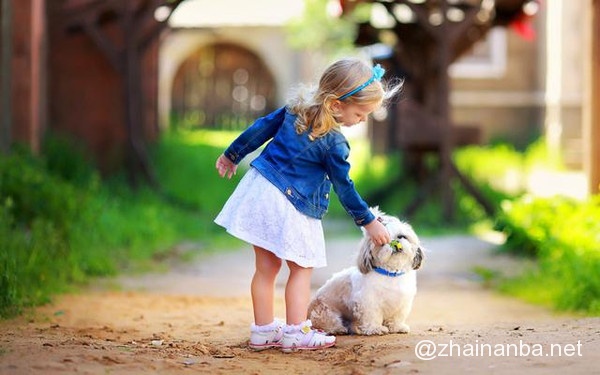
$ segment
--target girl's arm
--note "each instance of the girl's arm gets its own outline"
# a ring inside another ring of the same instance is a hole
[[[335,191],[343,207],[353,218],[356,224],[364,227],[371,239],[375,244],[380,245],[390,242],[390,236],[384,225],[378,221],[370,210],[367,204],[358,193],[355,188],[353,181],[349,178],[350,165],[347,159],[349,155],[350,148],[347,142],[340,142],[329,149],[326,156],[326,170]]]
[[[282,125],[285,118],[286,111],[286,107],[282,107],[277,110],[265,116],[258,119],[237,138],[232,143],[225,151],[223,155],[236,166],[245,156],[254,151],[274,136]],[[222,166],[229,170],[230,174],[235,172],[235,170],[232,171],[230,166],[225,163],[221,162]],[[221,174],[221,169],[218,168],[219,160],[217,160],[217,167]]]

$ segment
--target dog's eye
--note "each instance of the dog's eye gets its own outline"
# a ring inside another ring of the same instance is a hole
[[[400,239],[398,240],[403,239],[409,239],[404,235],[401,235],[397,236],[397,239]]]

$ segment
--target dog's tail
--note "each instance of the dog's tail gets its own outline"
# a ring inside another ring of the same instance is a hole
[[[335,311],[323,301],[319,298],[315,298],[310,302],[308,310],[308,317],[315,328],[322,330],[330,334],[348,334],[348,329],[347,324],[345,325],[339,311]]]

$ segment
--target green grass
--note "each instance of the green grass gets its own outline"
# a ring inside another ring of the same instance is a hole
[[[160,181],[167,194],[189,205],[195,209],[205,212],[217,213],[227,198],[233,191],[243,175],[244,170],[243,166],[231,180],[220,178],[216,171],[214,165],[217,158],[238,133],[234,132],[194,131],[182,131],[165,134],[155,148],[153,154]]]

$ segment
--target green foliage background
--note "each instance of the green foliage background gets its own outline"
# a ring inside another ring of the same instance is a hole
[[[543,137],[532,144],[523,152],[519,152],[509,145],[502,144],[479,147],[468,147],[455,152],[455,159],[461,170],[473,178],[488,195],[500,208],[493,227],[507,236],[501,250],[508,253],[533,260],[533,266],[517,277],[495,279],[493,284],[501,291],[534,303],[541,304],[562,311],[575,311],[594,316],[600,315],[600,196],[594,196],[581,200],[558,195],[550,197],[536,197],[527,193],[524,187],[526,178],[537,169],[557,172],[563,169],[559,158],[548,153]]]
[[[221,179],[214,169],[214,161],[238,132],[202,131],[166,132],[152,149],[152,156],[164,191],[159,192],[146,188],[131,190],[120,175],[103,180],[84,157],[84,152],[63,138],[47,139],[41,158],[22,150],[0,157],[0,316],[5,317],[20,313],[24,308],[48,302],[57,293],[72,291],[98,277],[159,267],[166,257],[179,256],[174,249],[182,242],[195,243],[191,257],[208,252],[243,247],[243,243],[229,236],[212,221],[248,167],[246,160],[233,180]],[[488,218],[475,201],[458,186],[454,186],[457,199],[456,221],[452,224],[444,221],[438,196],[432,195],[410,220],[423,235],[470,231],[481,227],[494,228],[506,233],[505,251],[534,259],[535,266],[516,279],[501,279],[495,281],[501,291],[559,309],[578,311],[596,315],[600,313],[600,237],[600,200],[595,196],[584,202],[563,198],[542,199],[528,196],[520,184],[506,183],[511,180],[521,181],[524,175],[545,160],[540,140],[523,153],[503,144],[457,150],[454,156],[459,168],[474,180],[488,198],[500,209],[497,217]],[[359,192],[366,198],[384,186],[400,180],[381,201],[371,203],[390,213],[402,217],[403,210],[413,198],[419,186],[403,175],[402,154],[374,155],[366,139],[351,140],[352,177]],[[329,212],[324,221],[328,235],[360,235],[358,230],[336,199],[332,199]]]

